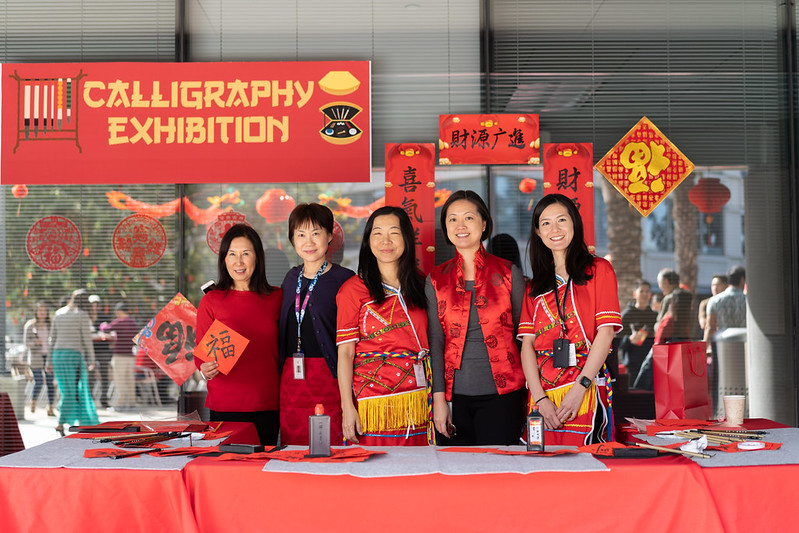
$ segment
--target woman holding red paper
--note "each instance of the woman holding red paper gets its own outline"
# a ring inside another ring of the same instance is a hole
[[[279,424],[278,324],[282,290],[269,285],[266,276],[263,245],[256,231],[246,224],[236,224],[227,231],[221,241],[218,262],[218,279],[214,288],[203,297],[198,308],[196,335],[198,345],[195,350],[204,350],[200,341],[216,319],[250,341],[236,363],[227,374],[220,373],[218,363],[214,361],[205,362],[195,355],[195,363],[208,383],[206,405],[213,421],[241,421],[255,423],[262,445],[273,445],[277,443]]]
[[[288,217],[288,237],[303,263],[287,273],[282,285],[283,297],[280,316],[280,365],[281,371],[280,408],[281,444],[308,446],[309,416],[314,414],[315,404],[322,404],[326,414],[331,417],[331,443],[342,444],[340,397],[337,380],[337,350],[335,342],[336,318],[335,296],[342,284],[354,275],[353,271],[327,260],[328,248],[333,238],[334,218],[330,208],[316,203],[297,205]]]
[[[591,255],[584,241],[582,220],[574,202],[559,193],[543,196],[534,209],[529,244],[530,261],[534,274],[522,311],[518,334],[522,341],[521,359],[530,392],[530,410],[535,403],[544,418],[547,444],[580,445],[612,440],[613,425],[610,404],[610,383],[605,363],[614,334],[621,329],[616,277],[609,261]]]
[[[431,414],[430,371],[427,336],[427,317],[425,309],[424,279],[416,266],[414,230],[408,214],[400,207],[386,206],[375,211],[367,221],[360,249],[358,277],[352,277],[343,284],[336,298],[338,308],[336,339],[338,350],[338,377],[341,399],[343,437],[350,441],[367,445],[426,445],[433,441]]]

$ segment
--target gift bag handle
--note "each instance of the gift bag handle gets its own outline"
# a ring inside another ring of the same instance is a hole
[[[699,377],[704,377],[706,374],[707,366],[705,361],[705,357],[704,353],[700,350],[694,350],[692,347],[690,357],[690,366],[691,372],[695,375]],[[700,365],[702,372],[701,374],[696,371],[694,361],[695,359],[694,354],[698,354],[698,358],[701,364]]]

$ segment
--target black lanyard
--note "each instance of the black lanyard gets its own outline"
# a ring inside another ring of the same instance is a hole
[[[561,322],[561,330],[564,338],[568,338],[566,324],[566,306],[569,290],[571,284],[570,277],[566,284],[566,288],[564,293],[563,302],[563,308],[561,311],[561,305],[560,301],[557,290],[558,292],[557,281],[556,284],[554,294],[555,295],[557,311]]]

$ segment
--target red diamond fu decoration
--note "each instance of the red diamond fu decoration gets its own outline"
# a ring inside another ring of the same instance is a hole
[[[644,117],[594,166],[645,218],[694,170],[694,165],[647,117]]]

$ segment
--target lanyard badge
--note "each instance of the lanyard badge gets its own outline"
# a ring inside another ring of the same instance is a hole
[[[293,369],[294,379],[305,379],[304,366],[304,354],[302,349],[301,334],[301,326],[311,294],[319,278],[328,266],[326,259],[314,276],[308,288],[306,295],[300,305],[301,287],[304,270],[304,264],[298,275],[295,297],[295,315],[297,322],[297,345],[295,353],[293,355]]]
[[[566,307],[571,281],[567,281],[563,299],[562,308],[556,285],[554,293],[558,313],[560,321],[561,333],[561,337],[553,341],[553,365],[557,368],[564,368],[576,365],[576,353],[574,344],[570,343],[568,339],[566,324]]]

